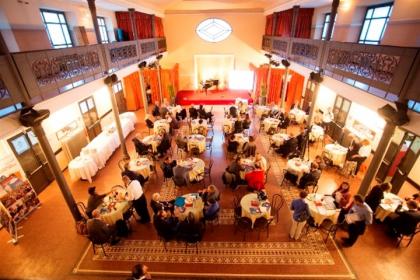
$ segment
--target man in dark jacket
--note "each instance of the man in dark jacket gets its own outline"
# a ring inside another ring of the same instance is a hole
[[[400,211],[402,205],[400,205],[395,212],[388,216],[386,221],[389,226],[391,230],[391,234],[397,236],[401,234],[408,235],[412,233],[416,230],[417,225],[420,221],[420,213],[417,203],[413,200],[409,200],[407,204],[408,211]]]
[[[103,202],[104,196],[105,198],[107,194],[103,194],[99,195],[100,194],[96,193],[96,187],[94,186],[88,188],[89,197],[88,199],[86,211],[87,216],[90,218],[92,217],[92,212]]]
[[[108,225],[101,219],[99,210],[95,209],[92,213],[92,218],[87,221],[87,228],[89,237],[95,244],[111,243],[111,245],[118,243],[119,239],[116,239],[115,228],[112,227]]]

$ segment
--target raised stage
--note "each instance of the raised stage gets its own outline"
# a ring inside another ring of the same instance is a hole
[[[225,105],[234,104],[236,98],[248,99],[248,103],[253,103],[253,100],[250,95],[248,91],[244,90],[208,90],[207,95],[204,91],[185,90],[177,92],[176,103],[180,105],[189,105],[193,104],[195,105],[199,104],[208,105]]]

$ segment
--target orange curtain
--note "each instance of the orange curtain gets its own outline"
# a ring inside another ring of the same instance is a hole
[[[255,82],[254,86],[255,96],[255,101],[257,101],[260,95],[261,90],[261,86],[264,84],[265,85],[267,84],[268,66],[269,65],[263,65],[257,68],[253,64],[249,64],[251,65],[249,66],[252,71],[254,71],[254,76]]]
[[[123,78],[124,87],[127,106],[127,110],[131,111],[135,111],[139,109],[144,107],[143,105],[143,101],[141,93],[141,89],[139,79],[139,75],[138,71],[137,71]]]
[[[272,35],[273,24],[274,14],[270,14],[272,15],[267,15],[266,18],[265,35],[270,36]]]
[[[172,71],[172,77],[175,90],[176,94],[180,89],[179,88],[179,65],[180,64],[176,63],[173,68]]]
[[[279,104],[281,100],[281,94],[282,80],[285,70],[283,69],[272,68],[271,71],[270,84],[269,91],[267,95],[267,102],[270,103]]]
[[[285,106],[286,111],[289,111],[291,107],[294,103],[300,103],[304,86],[304,76],[303,76],[298,73],[291,70],[289,70],[289,75],[292,75],[290,82],[288,84]]]
[[[151,97],[153,104],[155,101],[159,101],[160,103],[159,88],[157,73],[157,70],[153,68],[151,69],[148,68],[143,70],[144,77],[146,85],[149,85],[151,90]]]
[[[173,85],[171,79],[171,70],[169,69],[161,69],[161,74],[162,92],[163,98],[165,98],[169,101],[170,101],[169,88],[168,90],[169,85]]]
[[[162,22],[162,18],[156,16],[154,17],[155,31],[155,37],[164,37],[164,30]]]

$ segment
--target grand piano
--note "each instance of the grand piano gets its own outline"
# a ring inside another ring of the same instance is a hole
[[[207,90],[213,87],[214,85],[217,91],[218,90],[219,82],[219,80],[215,79],[210,79],[208,80],[203,81],[200,83],[202,87],[203,92],[204,90],[207,95]]]

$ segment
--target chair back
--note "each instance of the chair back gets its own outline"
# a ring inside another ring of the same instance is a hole
[[[254,223],[254,229],[260,229],[264,228],[268,226],[270,222],[267,218],[264,217],[260,217],[256,219]]]
[[[118,166],[122,172],[123,171],[125,170],[125,165],[128,161],[129,160],[122,159],[118,162]]]
[[[250,218],[246,217],[240,217],[237,222],[237,226],[242,229],[249,230],[253,229],[252,228],[252,220]]]
[[[89,218],[86,212],[86,207],[84,203],[82,202],[77,202],[76,204],[77,208],[81,215],[82,215],[83,219],[88,220]]]
[[[285,203],[285,201],[284,197],[280,194],[275,194],[272,196],[271,203],[271,208],[276,211],[277,211],[283,207]]]

